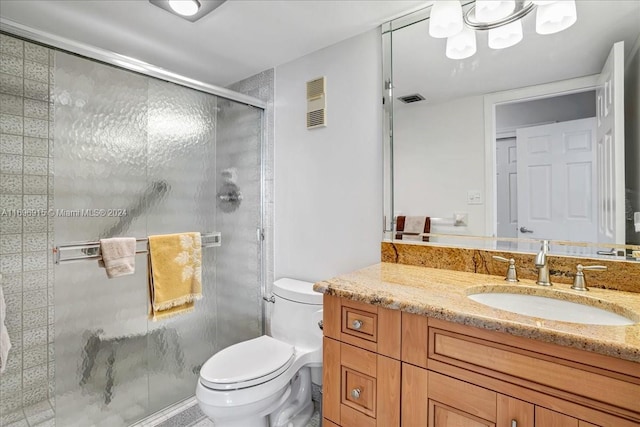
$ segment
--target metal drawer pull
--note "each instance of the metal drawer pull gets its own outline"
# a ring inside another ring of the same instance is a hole
[[[354,320],[352,323],[352,327],[357,330],[361,328],[363,323],[359,320]]]
[[[517,422],[514,418],[512,421],[511,419],[511,427],[517,427]]]
[[[352,390],[350,394],[353,399],[359,399],[361,392],[362,391],[358,388],[356,388]]]

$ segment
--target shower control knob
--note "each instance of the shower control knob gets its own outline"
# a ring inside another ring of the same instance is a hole
[[[352,323],[352,327],[357,330],[359,330],[362,326],[362,321],[358,320],[354,320]]]
[[[361,394],[361,390],[358,388],[354,388],[356,389],[351,390],[351,397],[354,399],[359,399],[359,398]]]
[[[318,321],[318,325],[319,329],[323,330],[323,320],[319,320],[321,321]]]

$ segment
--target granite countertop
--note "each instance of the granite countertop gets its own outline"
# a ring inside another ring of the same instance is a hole
[[[573,291],[566,283],[545,288],[525,279],[517,283],[504,282],[504,277],[390,263],[380,263],[354,272],[316,283],[313,288],[319,292],[393,309],[486,329],[510,333],[514,335],[581,349],[640,363],[640,323],[627,326],[608,326],[579,324],[531,317],[492,308],[469,299],[467,295],[480,292],[513,292],[554,297],[570,301],[579,302],[617,312],[635,321],[640,322],[640,293],[625,292],[615,290],[591,289],[587,292]]]

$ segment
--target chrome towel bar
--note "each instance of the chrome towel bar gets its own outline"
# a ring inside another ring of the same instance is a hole
[[[86,242],[75,242],[59,245],[53,247],[54,263],[57,265],[68,262],[84,261],[89,260],[97,260],[101,259],[100,248],[100,241],[88,241]],[[213,232],[201,233],[201,244],[202,248],[218,247],[221,246],[221,232]],[[148,253],[147,244],[149,238],[136,238],[136,245],[144,244],[144,247],[136,250],[136,254],[141,254]],[[68,257],[64,257],[64,253],[70,253]]]

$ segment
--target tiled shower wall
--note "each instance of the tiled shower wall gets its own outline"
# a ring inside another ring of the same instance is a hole
[[[47,209],[53,206],[52,124],[53,108],[49,98],[53,72],[53,52],[46,48],[4,35],[0,35],[0,270],[7,307],[7,325],[12,344],[6,372],[0,375],[0,415],[6,424],[9,414],[19,412],[20,408],[46,400],[53,395],[54,382],[53,343],[53,275],[51,247],[53,240],[53,219],[47,213]],[[30,214],[21,217],[20,213]]]

